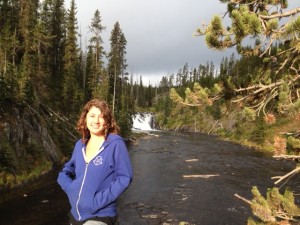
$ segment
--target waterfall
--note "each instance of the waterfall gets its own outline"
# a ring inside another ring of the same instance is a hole
[[[133,130],[142,130],[147,131],[154,130],[154,118],[152,113],[138,113],[133,116]]]

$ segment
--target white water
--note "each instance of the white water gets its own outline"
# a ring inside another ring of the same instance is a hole
[[[153,115],[150,113],[138,113],[133,116],[133,130],[140,130],[147,131],[152,130],[154,129],[153,124]]]

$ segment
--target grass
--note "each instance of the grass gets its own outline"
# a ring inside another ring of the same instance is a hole
[[[295,119],[290,117],[284,117],[278,119],[275,124],[266,126],[264,129],[263,134],[264,136],[262,140],[251,137],[251,134],[256,133],[255,129],[258,129],[256,125],[255,124],[247,125],[242,125],[243,127],[247,127],[247,132],[244,132],[237,134],[235,130],[234,134],[236,135],[230,134],[232,135],[225,135],[229,140],[247,147],[254,148],[261,151],[268,152],[273,152],[274,147],[273,146],[274,142],[274,138],[277,136],[283,136],[288,133],[292,133],[300,131],[299,121],[295,121]],[[258,137],[260,133],[258,131]]]
[[[2,174],[2,179],[0,179],[0,187],[8,188],[12,188],[25,184],[38,178],[42,175],[48,172],[52,169],[52,162],[48,161],[44,162],[42,162],[38,165],[36,166],[34,170],[30,171],[29,173],[25,173],[19,174],[15,176],[12,174],[8,173]]]

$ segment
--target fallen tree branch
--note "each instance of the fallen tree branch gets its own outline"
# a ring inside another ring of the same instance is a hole
[[[220,120],[217,120],[209,131],[208,134],[210,134],[212,130],[213,130],[215,126],[219,121]]]
[[[252,205],[252,202],[249,200],[237,194],[234,194],[234,196],[240,199],[250,205]]]
[[[199,159],[186,159],[185,162],[194,162],[199,161]]]
[[[79,138],[77,137],[71,132],[66,128],[65,129],[69,135],[73,137],[75,140]]]
[[[219,174],[213,174],[211,175],[183,175],[183,178],[208,178],[212,177],[219,176]]]
[[[274,183],[277,184],[283,180],[299,172],[300,171],[300,167],[296,167],[295,169],[288,173],[283,176],[275,176],[270,179],[279,179]]]
[[[300,159],[300,156],[296,155],[275,155],[277,156],[273,156],[273,158],[280,159],[290,159],[295,160],[296,159]]]

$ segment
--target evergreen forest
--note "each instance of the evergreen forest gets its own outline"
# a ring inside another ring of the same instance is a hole
[[[186,61],[179,65],[177,74],[162,74],[159,85],[143,84],[142,73],[138,81],[134,81],[133,75],[127,72],[126,48],[127,42],[120,23],[116,21],[110,35],[110,51],[104,51],[102,33],[107,28],[102,24],[101,11],[96,9],[89,26],[90,35],[86,50],[82,46],[76,11],[76,1],[72,0],[69,10],[64,7],[64,0],[0,0],[0,186],[7,188],[22,184],[59,165],[68,158],[74,141],[78,137],[75,126],[80,111],[85,102],[93,98],[101,98],[108,102],[121,129],[122,135],[127,138],[132,138],[132,116],[138,112],[153,112],[157,129],[177,131],[198,132],[216,134],[225,139],[269,152],[279,157],[298,159],[300,150],[300,8],[289,9],[287,0],[220,0],[221,4],[227,4],[227,12],[223,15],[230,18],[232,24],[224,26],[221,16],[213,16],[210,22],[195,30],[194,36],[204,36],[208,48],[219,51],[234,47],[237,53],[223,59],[219,65],[209,62],[191,68]],[[262,221],[274,221],[275,215],[271,214]],[[260,193],[254,188],[255,195],[262,201]],[[287,198],[293,199],[288,192]],[[264,203],[264,209],[270,205]],[[248,224],[256,224],[253,220]]]

